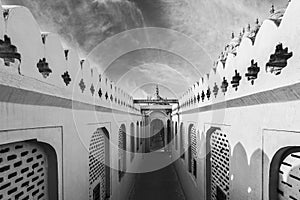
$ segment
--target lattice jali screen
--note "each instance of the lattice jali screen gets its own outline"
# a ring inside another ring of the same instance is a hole
[[[226,134],[218,130],[211,135],[210,146],[211,144],[211,198],[212,200],[225,199],[229,199],[229,158],[230,154],[229,143]]]
[[[123,176],[126,170],[126,133],[121,127],[119,130],[119,139],[118,143],[119,159],[119,179]]]
[[[102,131],[101,130],[97,130],[93,135],[90,143],[89,152],[89,179],[90,185],[89,187],[90,199],[93,199],[93,193],[95,193],[95,188],[93,188],[94,185],[100,183],[100,191],[99,191],[101,199],[105,199],[105,180],[106,182],[105,175],[105,137]]]
[[[280,166],[279,173],[279,180],[277,192],[278,192],[278,199],[281,200],[296,200],[300,199],[300,152],[296,152],[291,154],[287,156],[281,164]]]
[[[37,143],[31,142],[19,142],[10,144],[0,145],[0,199],[6,200],[10,199],[39,200],[48,200],[48,175],[47,168],[48,170],[47,156],[44,150]]]
[[[193,126],[191,129],[191,137],[190,135],[191,143],[191,165],[192,175],[193,173],[196,177],[196,171],[194,171],[196,168],[195,163],[196,165],[197,155],[197,141],[196,132],[196,128]]]

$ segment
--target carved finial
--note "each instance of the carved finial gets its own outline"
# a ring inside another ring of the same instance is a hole
[[[251,26],[252,25],[248,24],[247,29],[247,31],[250,31],[251,30]]]
[[[257,17],[256,22],[257,26],[259,23],[259,19]]]
[[[41,34],[42,40],[42,42],[45,46],[46,40],[46,39],[48,35],[47,33],[43,33]]]
[[[83,65],[85,61],[83,58],[80,62],[81,70],[83,69]]]
[[[64,51],[66,61],[67,59],[68,61],[68,58],[69,50],[67,49],[65,50]]]
[[[157,84],[156,86],[156,94],[157,100],[159,97],[159,88]]]
[[[272,5],[270,12],[272,14],[274,14],[275,10],[274,5]]]
[[[234,37],[234,33],[233,31],[231,36],[233,40],[235,36]]]

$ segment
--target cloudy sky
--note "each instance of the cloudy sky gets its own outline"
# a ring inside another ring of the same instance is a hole
[[[114,81],[126,88],[128,92],[133,93],[138,97],[153,93],[156,84],[161,85],[163,95],[169,97],[178,97],[190,86],[199,80],[201,76],[209,70],[226,43],[230,41],[231,32],[237,33],[249,23],[253,24],[258,17],[261,21],[267,17],[272,3],[277,7],[285,7],[288,0],[2,0],[2,4],[12,4],[23,5],[29,8],[41,26],[42,31],[48,31],[60,34],[66,44],[79,50],[82,56],[89,57],[94,60],[96,65]],[[155,32],[146,30],[141,38],[130,32],[130,37],[122,32],[143,27],[155,27],[162,28]]]

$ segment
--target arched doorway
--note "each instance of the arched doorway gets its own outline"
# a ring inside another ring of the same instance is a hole
[[[160,119],[155,119],[151,121],[150,128],[150,151],[155,151],[163,148],[164,146],[164,139],[165,135],[164,130],[164,124],[162,120]]]
[[[180,154],[182,159],[185,159],[185,155],[184,140],[184,125],[185,124],[181,123],[180,128]]]
[[[139,142],[140,140],[140,145],[142,145],[143,139],[143,123],[144,122],[140,121],[140,137]]]
[[[119,180],[120,182],[122,178],[125,174],[126,170],[127,155],[126,157],[127,152],[126,135],[126,128],[124,124],[122,124],[119,129],[118,148],[118,162]]]
[[[105,128],[101,128],[94,132],[90,141],[89,152],[89,180],[90,184],[89,189],[89,199],[94,200],[103,200],[110,197],[111,192],[110,187],[110,180],[111,176],[110,169],[110,149],[109,132]]]
[[[219,128],[215,127],[211,127],[207,132],[206,137],[206,200],[227,200],[229,197],[229,181],[230,149],[229,142],[227,138],[227,133],[222,132]]]
[[[131,162],[134,158],[135,154],[135,146],[134,141],[135,143],[135,138],[134,134],[135,136],[134,129],[134,123],[131,123],[130,128],[130,160]]]
[[[140,150],[139,149],[139,145],[140,146],[139,144],[140,134],[139,122],[137,122],[136,125],[136,151]]]
[[[169,145],[171,141],[171,121],[169,120],[167,120],[167,144]]]

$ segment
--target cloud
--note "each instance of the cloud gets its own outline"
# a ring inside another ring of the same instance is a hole
[[[272,3],[277,7],[284,7],[287,3],[286,1],[276,0],[175,0],[171,1],[167,0],[135,0],[136,3],[141,10],[144,16],[147,25],[154,26],[165,27],[177,30],[188,35],[200,43],[208,52],[212,57],[216,59],[223,48],[230,40],[231,32],[238,32],[249,23],[253,24],[257,18],[263,20],[268,16]],[[206,63],[211,65],[213,63]]]
[[[122,31],[138,27],[144,27],[143,18],[139,10],[134,5],[134,4],[128,1],[113,1],[109,0],[105,1],[83,0],[52,0],[48,1],[42,0],[32,0],[28,1],[18,0],[3,0],[3,4],[13,4],[27,6],[33,14],[40,25],[43,31],[55,32],[59,34],[72,46],[78,47],[83,53],[87,54],[99,43],[109,37]]]
[[[175,70],[170,66],[158,63],[145,63],[145,64],[131,68],[131,70],[124,74],[116,83],[126,89],[130,93],[136,93],[136,91],[141,90],[149,96],[153,94],[155,90],[156,85],[160,85],[162,89],[161,96],[169,97],[173,97],[173,98],[177,97],[185,91],[191,85],[190,81],[188,77]]]

